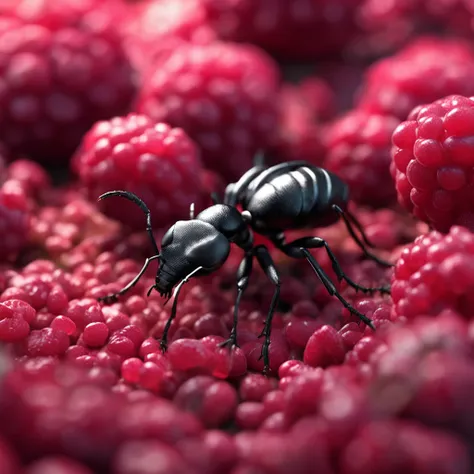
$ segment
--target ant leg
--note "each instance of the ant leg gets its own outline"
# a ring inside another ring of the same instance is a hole
[[[165,352],[167,348],[167,343],[168,333],[171,325],[176,316],[177,306],[179,294],[183,285],[204,267],[200,266],[194,270],[183,279],[178,285],[174,291],[174,299],[170,315],[166,323],[161,340],[160,345],[161,351]]]
[[[151,223],[151,212],[145,203],[136,195],[128,191],[115,190],[113,191],[107,192],[98,197],[98,202],[106,198],[114,196],[118,196],[123,197],[131,201],[139,206],[141,210],[145,213],[146,217],[146,230],[156,255],[159,254],[159,249],[154,236]]]
[[[285,253],[285,248],[288,247],[301,248],[299,247],[310,248],[320,248],[324,247],[327,254],[332,263],[332,267],[339,281],[345,280],[347,284],[356,290],[371,294],[371,293],[378,292],[385,294],[390,294],[390,285],[387,285],[379,287],[368,287],[355,283],[352,279],[348,277],[342,269],[336,257],[332,251],[328,243],[324,239],[317,237],[307,237],[298,239],[285,245],[282,249]]]
[[[231,346],[229,347],[237,346],[237,336],[238,314],[241,299],[246,288],[247,288],[253,265],[253,253],[249,252],[244,257],[239,266],[237,273],[237,294],[233,312],[233,324],[231,332],[228,339],[219,345],[220,347]]]
[[[358,311],[343,298],[337,290],[334,285],[330,279],[313,256],[307,249],[303,248],[298,248],[293,248],[299,250],[307,260],[310,265],[323,284],[330,295],[335,297],[341,302],[343,306],[356,316],[368,326],[375,331],[372,321],[364,315]]]
[[[193,220],[195,216],[195,203],[191,203],[190,206],[189,212],[190,218],[190,220]]]
[[[255,153],[253,160],[253,167],[264,167],[265,165],[265,152],[262,148]]]
[[[266,275],[274,286],[275,287],[269,310],[266,316],[264,328],[259,337],[265,337],[260,358],[263,358],[264,364],[263,374],[266,375],[269,371],[269,350],[272,321],[280,293],[280,280],[279,275],[272,258],[268,250],[265,246],[262,245],[255,247],[254,252],[260,266],[264,271]]]
[[[221,204],[222,202],[222,201],[218,193],[216,192],[212,192],[210,196],[213,204]]]
[[[333,204],[333,210],[342,218],[347,229],[349,233],[352,238],[363,252],[366,258],[370,259],[385,267],[392,267],[395,265],[382,259],[381,259],[367,250],[366,246],[374,248],[375,246],[370,242],[365,233],[361,225],[355,217],[347,211],[345,211],[338,206]],[[352,226],[353,225],[358,229],[362,236],[362,240],[358,237]]]
[[[142,277],[151,261],[152,261],[160,257],[160,255],[154,255],[154,256],[147,258],[142,268],[132,281],[131,281],[123,288],[119,291],[115,293],[101,297],[97,298],[99,302],[103,302],[109,304],[117,301],[119,296],[124,294],[137,284],[140,278]]]

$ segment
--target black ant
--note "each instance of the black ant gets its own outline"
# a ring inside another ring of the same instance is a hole
[[[261,355],[264,361],[264,373],[269,370],[269,349],[272,318],[279,298],[280,288],[280,278],[268,249],[263,245],[253,246],[253,231],[268,237],[280,251],[293,258],[306,259],[331,296],[335,296],[348,310],[374,330],[371,320],[351,306],[337,290],[334,284],[308,249],[324,248],[332,263],[332,267],[339,281],[345,280],[356,291],[390,293],[390,286],[364,287],[351,280],[343,271],[327,242],[323,238],[307,236],[290,242],[285,241],[284,230],[328,226],[342,219],[349,233],[366,257],[384,266],[393,266],[368,251],[366,247],[374,247],[365,235],[361,225],[347,210],[349,195],[349,188],[339,177],[328,171],[303,161],[294,161],[278,164],[268,168],[258,162],[236,182],[227,186],[223,202],[213,195],[214,204],[194,217],[194,204],[190,209],[190,220],[178,220],[163,236],[160,251],[153,235],[150,210],[138,196],[128,191],[111,191],[101,195],[99,200],[114,196],[121,196],[137,204],[147,216],[147,231],[155,252],[153,256],[147,258],[141,270],[131,282],[118,292],[98,299],[107,303],[114,302],[136,284],[144,273],[151,261],[158,259],[160,263],[155,283],[149,290],[147,296],[154,289],[169,299],[174,288],[174,299],[170,315],[164,330],[161,341],[161,349],[166,351],[168,331],[176,313],[178,299],[181,288],[190,278],[209,274],[221,267],[228,257],[232,242],[243,249],[245,254],[237,272],[237,294],[233,314],[233,326],[228,339],[222,345],[236,345],[239,303],[249,282],[254,256],[275,289],[261,336],[265,338]],[[361,238],[354,232],[354,227],[360,232]],[[238,204],[243,208],[241,213],[237,208]]]

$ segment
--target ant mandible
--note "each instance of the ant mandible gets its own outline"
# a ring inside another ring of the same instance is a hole
[[[114,302],[137,283],[151,262],[158,259],[160,263],[154,284],[148,291],[147,296],[155,289],[163,296],[170,298],[174,287],[174,299],[170,315],[165,326],[161,341],[161,350],[166,351],[169,328],[176,315],[178,299],[181,288],[191,278],[209,274],[221,267],[228,257],[232,242],[246,252],[237,270],[237,293],[233,314],[233,325],[228,339],[222,345],[237,346],[237,330],[239,305],[251,275],[254,256],[274,287],[274,292],[260,337],[265,337],[260,357],[264,362],[264,374],[269,371],[269,350],[272,320],[278,302],[280,290],[280,277],[267,247],[253,244],[253,232],[264,235],[282,252],[292,258],[306,259],[331,296],[335,296],[348,310],[374,330],[371,320],[348,303],[338,291],[329,277],[308,249],[324,248],[332,264],[333,269],[339,281],[343,280],[356,291],[390,293],[390,286],[368,287],[357,284],[345,274],[325,239],[308,236],[287,243],[283,231],[289,230],[328,226],[342,219],[351,237],[361,249],[366,257],[384,266],[393,266],[368,251],[366,247],[374,247],[367,238],[360,223],[347,209],[349,198],[349,187],[336,175],[324,169],[303,161],[287,162],[268,167],[257,161],[236,183],[229,184],[226,188],[223,202],[213,195],[214,204],[194,217],[194,205],[190,209],[190,220],[181,220],[172,225],[162,238],[160,251],[152,231],[150,210],[140,198],[131,192],[118,190],[108,192],[101,195],[99,200],[115,196],[121,196],[137,204],[146,215],[146,229],[155,252],[153,256],[147,258],[141,270],[132,281],[116,293],[98,298],[105,303]],[[355,233],[354,227],[359,231],[361,238]]]

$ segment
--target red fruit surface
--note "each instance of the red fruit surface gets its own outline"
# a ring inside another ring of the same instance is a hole
[[[175,127],[181,127],[201,147],[203,163],[206,167],[223,175],[228,181],[236,179],[251,166],[255,153],[269,146],[274,139],[274,130],[278,121],[277,96],[279,81],[279,72],[273,60],[254,46],[225,43],[213,43],[209,45],[184,45],[154,64],[154,73],[146,78],[140,92],[136,108],[139,113],[146,114],[156,121],[168,123]]]
[[[400,121],[395,117],[371,113],[361,110],[354,110],[332,123],[327,133],[326,140],[327,153],[324,166],[344,180],[349,186],[352,199],[359,204],[380,207],[390,205],[395,201],[396,193],[393,179],[390,173],[391,154],[390,156],[392,134]]]
[[[273,380],[268,378],[263,375],[259,374],[248,374],[241,382],[239,389],[239,395],[242,400],[251,401],[262,401],[266,394],[275,388],[275,384]]]
[[[178,370],[186,370],[199,368],[212,372],[213,366],[213,357],[211,352],[202,341],[182,338],[175,341],[170,345],[167,352],[170,363],[172,367]]]
[[[69,346],[69,337],[65,332],[51,328],[44,328],[46,329],[36,330],[31,332],[28,338],[27,345],[27,352],[30,357],[47,356],[58,356],[64,354]]]
[[[15,259],[26,244],[27,240],[30,223],[30,216],[27,207],[27,199],[24,190],[18,181],[9,180],[0,185],[0,230],[2,237],[0,248],[0,261],[6,261]]]
[[[154,58],[167,51],[175,41],[183,40],[199,44],[206,44],[213,40],[215,35],[208,23],[203,5],[201,0],[186,0],[182,1],[170,0],[146,0],[138,3],[135,8],[130,9],[122,27],[125,37],[126,48],[135,66],[145,73],[152,63]]]
[[[453,95],[416,108],[410,114],[407,121],[401,123],[393,133],[392,172],[395,179],[399,202],[416,216],[428,223],[434,228],[446,233],[452,225],[462,225],[474,230],[474,208],[471,204],[472,200],[471,180],[474,175],[474,160],[472,156],[472,138],[474,134],[474,100],[463,96]]]
[[[0,466],[3,474],[18,474],[20,471],[20,463],[18,457],[15,453],[11,446],[7,443],[5,439],[0,438]]]
[[[176,450],[161,441],[151,439],[149,440],[137,440],[126,443],[116,452],[114,463],[114,474],[143,474],[150,471],[150,466],[153,466],[153,474],[190,474],[194,471],[187,465]]]
[[[257,2],[250,0],[203,0],[210,22],[222,39],[254,43],[274,54],[292,60],[298,60],[339,53],[356,36],[357,30],[355,19],[355,13],[359,2],[352,0],[335,1],[325,0],[321,2],[317,0],[265,0]]]
[[[404,121],[412,109],[419,105],[429,103],[451,94],[458,94],[467,96],[474,95],[474,86],[470,79],[474,70],[474,52],[470,44],[457,39],[445,39],[433,37],[424,37],[415,40],[391,57],[381,59],[368,68],[359,102],[360,107],[373,113],[393,115]]]
[[[96,200],[102,193],[116,189],[123,189],[137,194],[148,205],[154,218],[153,224],[160,227],[188,217],[190,204],[194,202],[197,209],[201,207],[202,197],[199,176],[202,170],[197,147],[181,128],[172,128],[164,123],[156,123],[145,115],[130,114],[123,117],[116,117],[110,120],[96,123],[84,137],[82,144],[75,157],[80,180],[91,200]],[[105,213],[136,229],[144,229],[145,217],[137,206],[125,201],[110,198],[101,202],[101,207]]]
[[[91,474],[94,472],[86,466],[66,457],[50,457],[48,458],[44,458],[29,465],[25,471],[25,474]]]
[[[469,472],[466,448],[458,439],[441,431],[431,430],[421,425],[409,422],[397,421],[384,421],[370,423],[362,429],[345,449],[342,458],[342,474],[374,474],[408,472],[413,474],[435,472],[442,474],[467,473]]]
[[[236,391],[231,385],[223,381],[215,381],[212,377],[204,376],[196,376],[183,383],[177,391],[173,399],[174,403],[180,408],[188,412],[194,413],[203,423],[206,427],[215,428],[221,426],[232,419],[237,406],[238,400]]]
[[[122,47],[120,38],[111,18],[112,12],[106,9],[97,17],[90,15],[94,2],[77,2],[80,8],[72,8],[65,0],[56,2],[48,1],[33,6],[25,1],[12,3],[11,9],[4,5],[0,29],[2,86],[0,124],[0,136],[8,148],[17,153],[25,154],[36,160],[44,162],[67,164],[72,153],[79,144],[83,135],[95,121],[123,113],[129,106],[135,91],[132,69]]]
[[[446,309],[451,309],[468,318],[472,317],[474,306],[474,301],[472,297],[474,285],[474,277],[470,267],[473,262],[474,242],[474,235],[467,229],[454,226],[446,236],[435,231],[417,238],[414,243],[407,246],[403,251],[396,265],[392,282],[392,296],[394,304],[394,313],[399,316],[404,316],[410,319],[423,314],[435,315]]]
[[[331,326],[325,325],[314,332],[314,333],[309,339],[304,352],[304,362],[313,367],[326,367],[330,365],[342,363],[346,352],[341,335]]]
[[[271,153],[280,161],[289,160],[306,160],[314,164],[320,164],[323,159],[324,151],[321,134],[321,128],[318,123],[315,110],[311,106],[310,101],[305,98],[299,88],[289,84],[285,84],[281,89],[279,93],[278,102],[280,106],[280,117],[276,142],[271,148]]]

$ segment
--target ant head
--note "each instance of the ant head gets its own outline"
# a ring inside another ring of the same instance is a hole
[[[165,234],[162,239],[160,255],[160,267],[156,279],[155,287],[161,295],[169,296],[173,287],[194,270],[199,267],[203,267],[199,275],[208,274],[219,268],[226,260],[230,251],[230,242],[225,236],[209,223],[197,220],[177,221]]]

